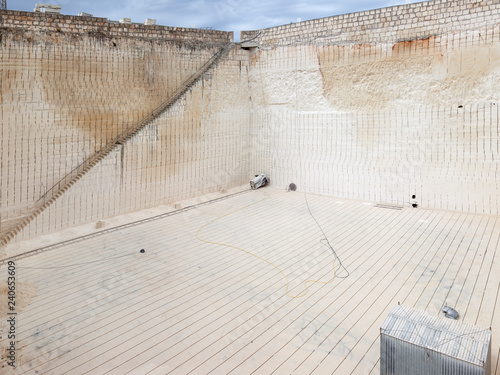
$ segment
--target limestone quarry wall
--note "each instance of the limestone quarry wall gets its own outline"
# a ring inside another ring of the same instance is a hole
[[[500,74],[500,1],[465,1],[426,2],[315,20],[244,33],[241,38],[258,45],[251,56],[250,80],[253,106],[252,131],[254,150],[251,169],[269,174],[273,185],[284,188],[293,181],[301,189],[315,193],[404,205],[411,204],[413,194],[421,207],[494,214],[499,214],[500,198],[499,124]]]
[[[47,13],[1,10],[0,15],[2,28],[15,29],[22,31],[33,31],[40,32],[69,34],[74,35],[95,35],[103,37],[117,37],[119,38],[128,37],[152,40],[173,41],[188,41],[186,42],[201,41],[211,43],[225,43],[233,40],[233,33],[229,32],[214,30],[205,30],[190,28],[173,27],[158,25],[147,25],[136,23],[121,23],[117,21],[113,21],[103,18],[88,16],[75,16],[51,13]]]
[[[421,207],[499,215],[500,200],[499,135],[500,23],[500,0],[437,0],[314,20],[242,33],[241,40],[255,47],[248,51],[236,46],[229,55],[204,77],[180,101],[90,171],[16,237],[20,240],[123,213],[248,183],[251,174],[268,173],[274,187],[286,188],[291,181],[306,192],[404,205],[411,204],[413,194]],[[232,33],[119,23],[98,18],[2,11],[0,15],[1,118],[0,219],[3,227],[16,220],[59,179],[126,128],[150,112],[232,38]]]
[[[261,45],[270,46],[300,44],[323,44],[354,45],[362,43],[381,43],[388,42],[392,43],[413,40],[417,37],[421,39],[431,36],[467,30],[485,30],[498,24],[499,12],[500,5],[498,0],[434,0],[364,11],[288,24],[260,30],[246,31],[241,32],[241,41],[252,39],[258,41]]]
[[[1,11],[1,46],[0,50],[1,88],[0,114],[2,123],[0,133],[0,219],[4,228],[21,217],[49,189],[66,174],[128,127],[153,110],[204,64],[232,38],[232,33],[207,30],[181,29],[156,26],[114,24],[93,18]],[[79,191],[73,215],[61,217],[56,226],[51,220],[40,218],[22,236],[27,237],[67,226],[87,222],[96,215],[86,212],[86,204],[102,217],[201,194],[205,191],[241,184],[240,176],[223,177],[216,187],[206,171],[210,167],[211,177],[219,159],[232,158],[226,143],[230,142],[243,155],[245,146],[233,139],[248,131],[247,113],[248,95],[242,91],[248,67],[239,50],[235,50],[229,59],[190,92],[153,130],[139,134],[146,140],[130,142],[120,154],[104,162],[105,173],[97,178],[98,170],[78,183],[72,191]],[[203,177],[203,186],[185,184],[191,175]],[[235,111],[242,112],[233,123],[235,128],[228,126],[227,120]],[[105,202],[100,201],[103,191],[119,193],[114,200],[106,196]],[[144,190],[148,182],[155,186]],[[169,186],[173,177],[177,183]],[[226,83],[231,87],[220,89]]]
[[[16,240],[25,239],[52,232],[71,226],[98,220],[115,215],[226,189],[248,182],[250,146],[249,141],[250,110],[248,104],[247,62],[246,51],[235,48],[228,58],[202,79],[175,105],[114,152],[110,154],[33,221],[17,236]]]

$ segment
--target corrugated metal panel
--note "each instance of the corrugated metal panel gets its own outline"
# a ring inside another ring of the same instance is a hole
[[[381,375],[412,374],[490,375],[491,349],[491,330],[438,316],[434,316],[424,312],[400,305],[398,305],[390,313],[381,327],[381,357],[380,361]]]

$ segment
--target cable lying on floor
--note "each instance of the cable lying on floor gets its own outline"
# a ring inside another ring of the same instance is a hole
[[[256,254],[237,246],[208,240],[201,238],[200,234],[205,228],[214,223],[235,213],[262,202],[270,198],[268,195],[267,197],[257,201],[220,216],[213,220],[205,224],[197,230],[196,237],[199,241],[210,244],[222,246],[238,250],[254,257],[268,264],[281,273],[286,282],[286,295],[291,298],[301,298],[308,294],[310,284],[318,283],[319,284],[330,284],[335,280],[336,276],[335,262],[339,259],[333,251],[335,258],[332,264],[333,278],[328,281],[322,281],[310,279],[303,282],[304,288],[306,289],[297,295],[291,295],[289,291],[290,283],[284,271],[270,261]],[[330,248],[328,240],[326,240]]]

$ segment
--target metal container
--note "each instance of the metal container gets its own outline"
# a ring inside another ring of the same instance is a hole
[[[380,375],[436,375],[440,374],[453,375],[490,375],[491,361],[491,330],[438,316],[431,315],[425,312],[400,305],[398,305],[390,313],[381,327],[380,370]]]

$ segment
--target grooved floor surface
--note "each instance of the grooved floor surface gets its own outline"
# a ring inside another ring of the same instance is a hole
[[[500,284],[499,217],[411,208],[394,209],[365,202],[308,195],[309,206],[349,273],[339,272],[335,278],[333,252],[322,243],[322,234],[309,214],[303,193],[266,188],[240,194],[142,224],[90,238],[16,261],[18,282],[36,286],[36,295],[18,316],[18,369],[11,373],[44,374],[292,374],[379,374],[379,329],[386,316],[398,302],[436,314],[444,304],[456,307],[462,321],[493,329],[492,373],[500,374],[499,356],[500,300],[498,293]]]

